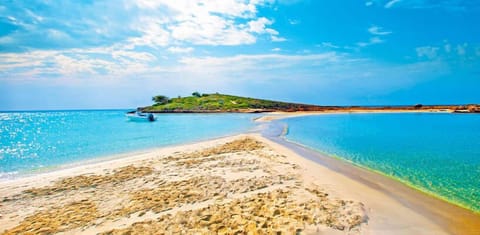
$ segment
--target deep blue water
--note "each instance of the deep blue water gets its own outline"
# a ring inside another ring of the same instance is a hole
[[[382,173],[386,175],[397,179],[411,186],[473,210],[480,213],[480,115],[472,114],[419,113],[408,113],[404,114],[340,114],[308,116],[282,120],[290,127],[285,138],[316,149],[327,154]]]
[[[7,177],[19,173],[28,173],[61,165],[116,154],[126,153],[138,150],[190,142],[244,132],[254,127],[252,120],[255,116],[250,114],[167,114],[157,115],[158,119],[156,122],[135,122],[127,121],[124,110],[108,111],[58,111],[36,112],[0,112],[0,177]]]

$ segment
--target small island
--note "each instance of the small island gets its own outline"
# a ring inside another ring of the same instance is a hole
[[[138,109],[143,112],[154,113],[255,113],[278,112],[395,112],[412,111],[435,112],[475,113],[480,113],[480,105],[476,104],[460,105],[421,105],[423,104],[407,105],[379,106],[325,106],[309,104],[293,103],[260,99],[215,93],[213,94],[202,94],[198,92],[193,92],[191,96],[185,97],[170,98],[163,95],[158,95],[151,98],[156,103],[151,106],[141,107]]]

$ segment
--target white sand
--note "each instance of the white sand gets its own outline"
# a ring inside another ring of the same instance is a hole
[[[328,110],[324,111],[307,111],[285,112],[272,112],[260,117],[255,120],[257,122],[269,122],[275,120],[295,117],[306,116],[318,115],[335,114],[349,114],[353,113],[357,114],[378,113],[451,113],[451,110],[441,110],[435,109],[427,110],[429,109],[417,110],[357,110],[354,109],[347,111],[332,110],[332,111]]]

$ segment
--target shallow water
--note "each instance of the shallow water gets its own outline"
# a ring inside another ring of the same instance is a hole
[[[156,115],[158,119],[156,122],[132,122],[127,120],[125,116],[125,110],[108,110],[104,111],[58,111],[36,112],[0,112],[0,178],[10,177],[14,175],[52,168],[59,165],[94,159],[99,157],[170,145],[186,143],[205,139],[209,139],[242,132],[249,130],[255,126],[252,119],[258,115],[246,114],[166,114]]]
[[[336,114],[300,117],[282,120],[289,128],[286,138],[290,140],[313,148],[332,156],[337,157],[397,179],[411,186],[480,213],[480,115],[433,113],[407,114]]]

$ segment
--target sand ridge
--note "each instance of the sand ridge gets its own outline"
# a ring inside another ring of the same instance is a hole
[[[283,234],[302,233],[336,232],[353,234],[362,233],[368,219],[365,207],[361,202],[333,196],[322,187],[304,179],[302,168],[280,152],[274,150],[254,136],[239,136],[213,141],[208,144],[199,144],[192,148],[180,148],[175,151],[147,153],[144,157],[122,162],[129,164],[117,165],[101,164],[91,172],[85,171],[77,175],[63,175],[42,184],[7,184],[2,190],[0,209],[0,231],[4,234],[51,234],[55,233],[82,234],[125,234],[191,233],[206,234],[214,233],[233,234],[253,233],[262,234],[279,233]]]

